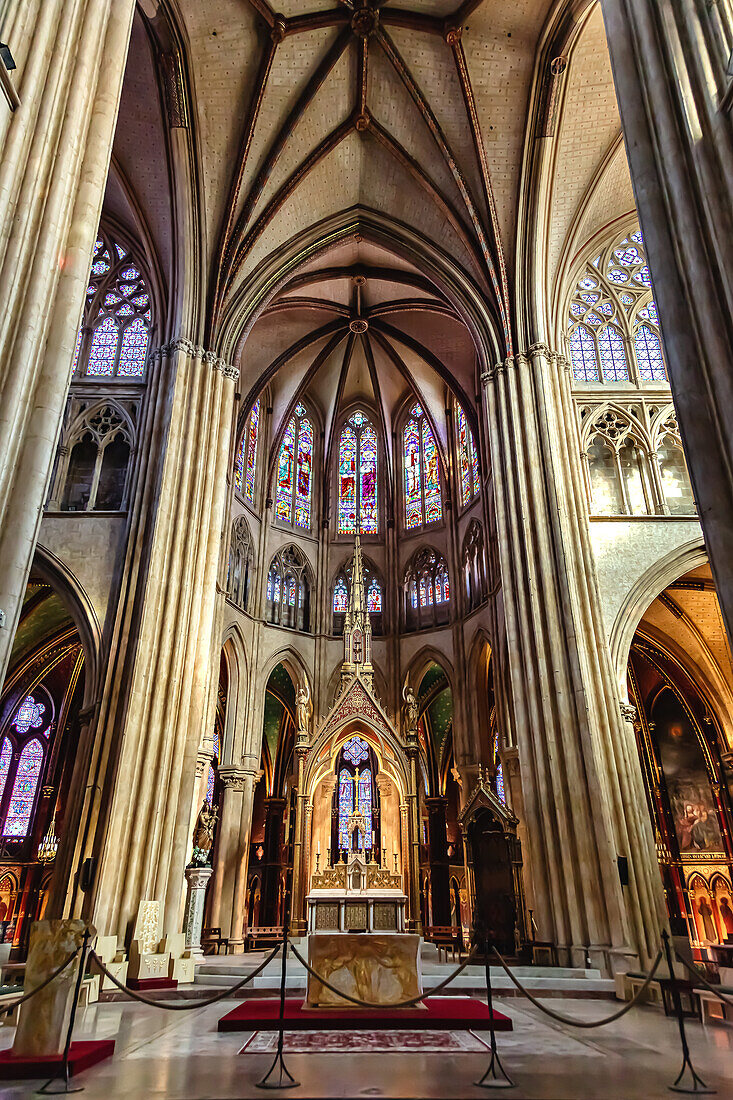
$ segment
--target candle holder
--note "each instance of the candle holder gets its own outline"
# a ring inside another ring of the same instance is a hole
[[[387,867],[386,854],[386,847],[382,847],[382,855],[381,866],[385,868]]]
[[[394,873],[397,874],[398,872],[398,861],[397,852],[393,853],[394,857]]]
[[[318,874],[320,870],[319,865],[320,857],[320,853],[316,851],[316,874]]]

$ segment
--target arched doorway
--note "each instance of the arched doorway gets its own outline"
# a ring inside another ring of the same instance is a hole
[[[733,671],[709,564],[696,566],[670,584],[647,608],[633,637],[628,666],[628,691],[636,713],[634,724],[670,922],[679,935],[687,934],[694,950],[704,954],[733,935],[733,914],[730,910],[733,858],[731,847],[731,778],[723,763],[730,750],[733,695]]]

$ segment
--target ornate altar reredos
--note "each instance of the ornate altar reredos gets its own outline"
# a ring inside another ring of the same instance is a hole
[[[371,657],[371,628],[365,599],[360,544],[357,536],[352,567],[352,581],[344,627],[344,656],[338,693],[330,712],[320,720],[311,738],[306,731],[299,731],[299,789],[296,855],[293,884],[293,925],[303,931],[403,931],[418,918],[417,873],[409,854],[417,849],[417,833],[414,756],[417,745],[409,735],[403,739],[374,693]]]

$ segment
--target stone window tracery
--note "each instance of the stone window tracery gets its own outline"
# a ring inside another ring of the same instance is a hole
[[[383,634],[384,587],[371,562],[366,558],[363,563],[366,602],[372,628],[373,635],[378,636]],[[333,586],[332,608],[333,616],[333,633],[340,636],[343,632],[344,618],[347,610],[351,584],[349,562],[338,573]]]
[[[478,454],[473,434],[464,410],[459,403],[455,401],[456,441],[458,465],[458,472],[462,507],[466,506],[473,500],[480,490],[480,476]]]
[[[48,695],[44,703],[29,693],[20,703],[4,734],[0,748],[0,836],[14,840],[22,840],[30,834],[40,789],[40,784],[51,740],[51,725],[54,715]]]
[[[96,242],[87,293],[82,324],[77,337],[74,359],[74,376],[87,378],[138,380],[144,378],[151,330],[151,298],[144,274],[139,263],[128,248],[115,241],[104,231],[100,231]]]
[[[304,556],[296,546],[289,546],[278,552],[273,559],[268,572],[266,586],[266,620],[271,623],[304,632],[310,632],[310,604],[311,584],[309,570]]]
[[[641,232],[637,230],[604,250],[587,266],[576,284],[569,307],[567,328],[573,375],[576,381],[613,383],[624,382],[667,382],[667,377],[662,350],[657,312]]]
[[[82,407],[62,439],[49,507],[56,507],[63,511],[120,511],[126,507],[129,487],[130,462],[134,441],[134,428],[128,412],[118,401],[110,400]]]
[[[229,554],[227,580],[227,593],[230,599],[243,610],[247,610],[253,552],[251,534],[245,516],[239,516],[234,520],[231,537]]]
[[[407,567],[404,578],[403,586],[406,628],[414,630],[445,624],[450,620],[450,599],[451,595],[448,570],[444,558],[432,548],[424,547],[416,552]]]

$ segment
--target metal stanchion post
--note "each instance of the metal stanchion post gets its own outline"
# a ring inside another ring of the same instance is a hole
[[[662,937],[672,988],[673,1001],[678,1024],[683,1054],[683,1060],[681,1069],[673,1084],[668,1086],[669,1090],[681,1093],[699,1095],[715,1094],[717,1090],[708,1087],[693,1067],[686,1035],[683,1010],[676,976],[674,970],[668,932],[664,929]],[[691,1087],[680,1083],[688,1068],[692,1078]]]
[[[73,1031],[80,992],[83,979],[90,936],[88,924],[84,930],[80,954],[79,965],[63,1056],[63,1088],[51,1089],[50,1087],[56,1079],[54,1077],[38,1090],[39,1094],[49,1095],[74,1093],[83,1091],[83,1086],[70,1087],[69,1064],[69,1057]]]
[[[262,1080],[256,1083],[256,1087],[266,1089],[282,1089],[299,1087],[300,1083],[290,1074],[285,1065],[283,1057],[284,1033],[284,1021],[288,941],[289,905],[285,904],[284,909],[281,973],[279,1025],[277,1049],[275,1058],[270,1068]],[[277,1080],[270,1081],[270,1077],[278,1067],[279,1073]]]
[[[489,1088],[506,1088],[515,1087],[515,1083],[509,1078],[501,1063],[498,1053],[493,1016],[493,1006],[489,952],[489,940],[487,935],[484,941],[486,987],[487,993],[487,1002],[490,1014],[490,1029],[491,1057],[489,1065],[485,1073],[481,1079],[475,1082],[477,1086]]]

